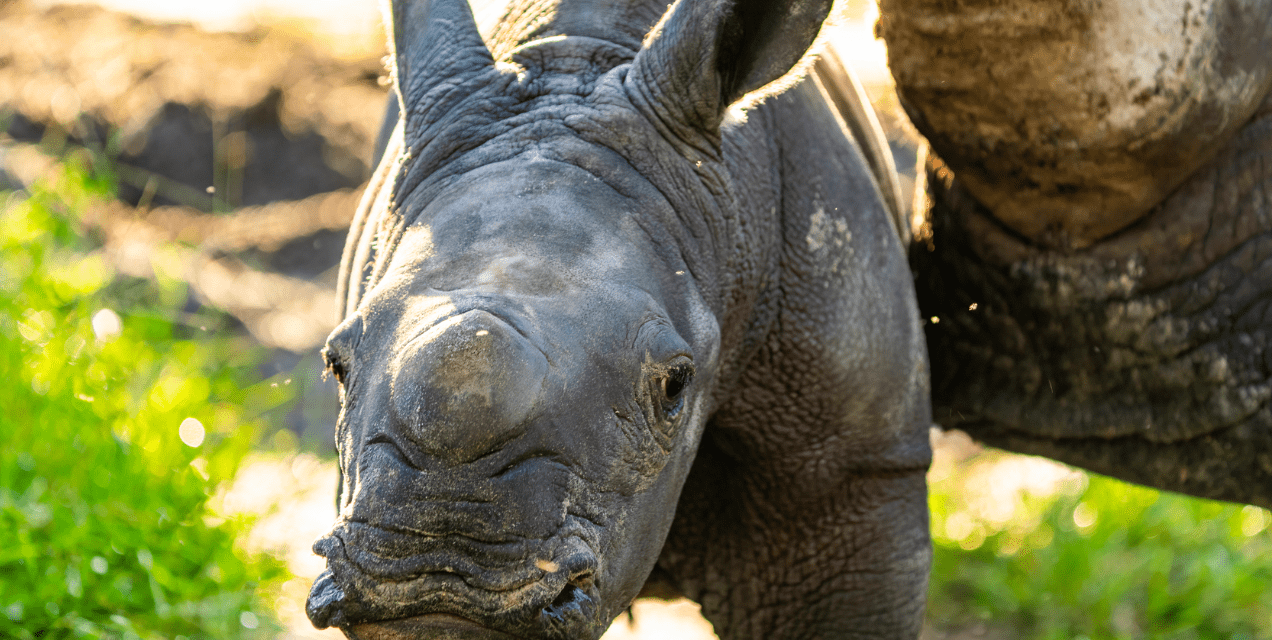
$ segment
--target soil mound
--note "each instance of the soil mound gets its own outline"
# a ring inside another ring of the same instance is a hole
[[[208,211],[297,199],[363,183],[387,91],[380,81],[384,66],[379,58],[350,61],[335,59],[296,35],[263,29],[242,33],[208,33],[185,24],[157,24],[90,6],[62,6],[39,10],[21,2],[0,3],[0,112],[5,132],[14,140],[34,142],[52,136],[99,148],[121,162],[121,196],[132,203],[181,204]]]

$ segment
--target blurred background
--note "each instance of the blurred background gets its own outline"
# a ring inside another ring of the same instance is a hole
[[[213,3],[125,0],[73,6],[42,0],[0,0],[0,376],[0,532],[0,638],[339,638],[311,628],[302,609],[310,583],[324,565],[308,548],[335,518],[334,389],[321,375],[317,350],[334,323],[335,272],[349,219],[365,182],[385,98],[384,37],[375,0],[223,0]],[[936,557],[924,638],[1272,638],[1272,515],[1261,509],[1203,501],[1139,488],[1039,459],[983,449],[960,433],[933,431],[936,458],[929,476]],[[909,191],[917,142],[892,92],[882,42],[872,38],[877,9],[867,0],[848,1],[830,39],[867,85]],[[714,638],[693,602],[644,600],[616,622],[605,638]]]

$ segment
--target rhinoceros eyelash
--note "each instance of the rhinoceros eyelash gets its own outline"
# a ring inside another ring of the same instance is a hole
[[[322,349],[321,354],[325,364],[324,371],[325,374],[331,374],[341,386],[345,385],[348,378],[348,373],[344,362],[344,358],[329,347]]]
[[[681,414],[685,405],[685,393],[692,383],[695,372],[692,363],[682,362],[671,367],[661,373],[653,380],[652,399],[656,406],[656,417],[659,422],[676,420]]]
[[[673,400],[681,398],[684,392],[692,382],[695,373],[692,365],[682,364],[675,367],[662,378],[662,386],[665,397]]]
[[[324,375],[331,374],[343,388],[351,382],[349,378],[350,370],[348,364],[362,337],[363,327],[361,315],[355,315],[345,321],[337,328],[320,353],[324,366]]]

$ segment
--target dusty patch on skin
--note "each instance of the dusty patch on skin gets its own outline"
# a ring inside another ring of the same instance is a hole
[[[1272,71],[1262,62],[1272,41],[1266,27],[1272,8],[1238,0],[1122,0],[1094,3],[1058,3],[1047,0],[995,0],[978,4],[933,2],[929,0],[884,0],[880,32],[889,42],[890,61],[900,92],[915,123],[969,189],[1003,224],[1045,246],[1081,248],[1126,226],[1146,212],[1210,157],[1251,115],[1272,84]]]
[[[508,282],[516,282],[515,274],[541,269],[541,261],[530,255],[519,254],[498,257],[490,260],[485,270],[478,274],[474,282],[475,285],[488,287],[501,292]]]
[[[493,406],[492,388],[489,381],[493,368],[493,363],[488,356],[490,337],[488,329],[473,331],[472,339],[464,341],[446,345],[444,350],[449,357],[445,359],[444,367],[453,374],[438,381],[449,390],[453,402],[477,402],[482,406]],[[426,332],[418,343],[418,348],[422,349],[445,336],[447,331],[462,320],[462,316],[456,316],[443,321]],[[458,337],[451,335],[448,339],[455,341]]]
[[[823,274],[837,273],[840,269],[853,255],[851,243],[853,237],[848,222],[840,218],[832,218],[820,207],[809,219],[809,230],[804,239],[810,252],[816,259],[816,269]],[[826,280],[826,286],[830,286],[831,280]]]
[[[847,222],[841,219],[829,219],[824,210],[820,209],[810,217],[810,228],[805,240],[810,250],[814,252],[821,252],[823,248],[835,248],[842,249],[848,247],[852,239],[852,235]]]

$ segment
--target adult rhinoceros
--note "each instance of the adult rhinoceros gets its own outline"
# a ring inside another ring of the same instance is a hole
[[[830,105],[853,96],[817,81],[775,83],[800,64],[830,9],[831,0],[517,0],[483,39],[465,0],[393,0],[394,79],[402,114],[351,231],[342,268],[343,319],[324,352],[343,395],[337,436],[343,473],[339,520],[314,549],[329,561],[307,603],[311,620],[358,638],[596,638],[648,583],[669,586],[697,600],[723,639],[916,637],[920,624],[930,555],[924,482],[931,418],[925,341],[906,251],[907,225],[896,223],[884,158],[860,151],[870,129],[850,108],[848,127]],[[1164,338],[1126,333],[1154,329],[1150,319],[1194,302],[1151,267],[1164,261],[1152,246],[1037,241],[997,220],[954,182],[936,182],[930,225],[919,237],[920,294],[943,319],[932,334],[942,419],[998,435],[1009,445],[1034,436],[1056,456],[1073,435],[1088,464],[1163,447],[1135,430],[1135,410],[1179,406],[1181,425],[1208,408],[1131,384],[1157,378],[1203,394],[1239,378],[1246,401],[1267,416],[1266,369],[1249,369],[1267,338],[1231,322],[1181,326]],[[1231,247],[1242,233],[1255,253],[1221,269],[1206,292],[1255,302],[1267,218],[1252,214],[1222,238]],[[1252,149],[1268,149],[1257,120],[1241,130],[1209,171],[1243,171],[1243,193],[1263,194],[1272,162],[1244,171]],[[1217,335],[1254,341],[1219,373],[1187,364],[1170,374],[1136,373],[1161,361],[1196,363],[1202,356],[1176,345]],[[1233,456],[1221,497],[1267,502],[1267,470]],[[1248,437],[1247,461],[1269,451],[1267,419],[1200,436],[1220,444]],[[1052,366],[1065,375],[1052,400],[1039,399],[1045,376],[1013,377]],[[1235,257],[1201,252],[1176,274]],[[1147,274],[1158,296],[1145,312],[1135,305]],[[1091,331],[1071,323],[1096,315],[1142,323],[1107,322]],[[1076,365],[1098,365],[1126,375],[1122,386],[1094,371]],[[1097,429],[1101,414],[1120,418],[1116,428]],[[1064,226],[1045,225],[1047,238],[1065,238]]]
[[[886,0],[880,29],[889,42],[891,68],[912,119],[957,179],[940,167],[933,176],[931,234],[912,251],[923,315],[941,320],[928,326],[935,420],[1002,447],[1056,458],[1125,479],[1197,495],[1272,507],[1272,92],[1272,3],[1265,0],[1125,0],[1098,2],[999,0],[975,4]]]

